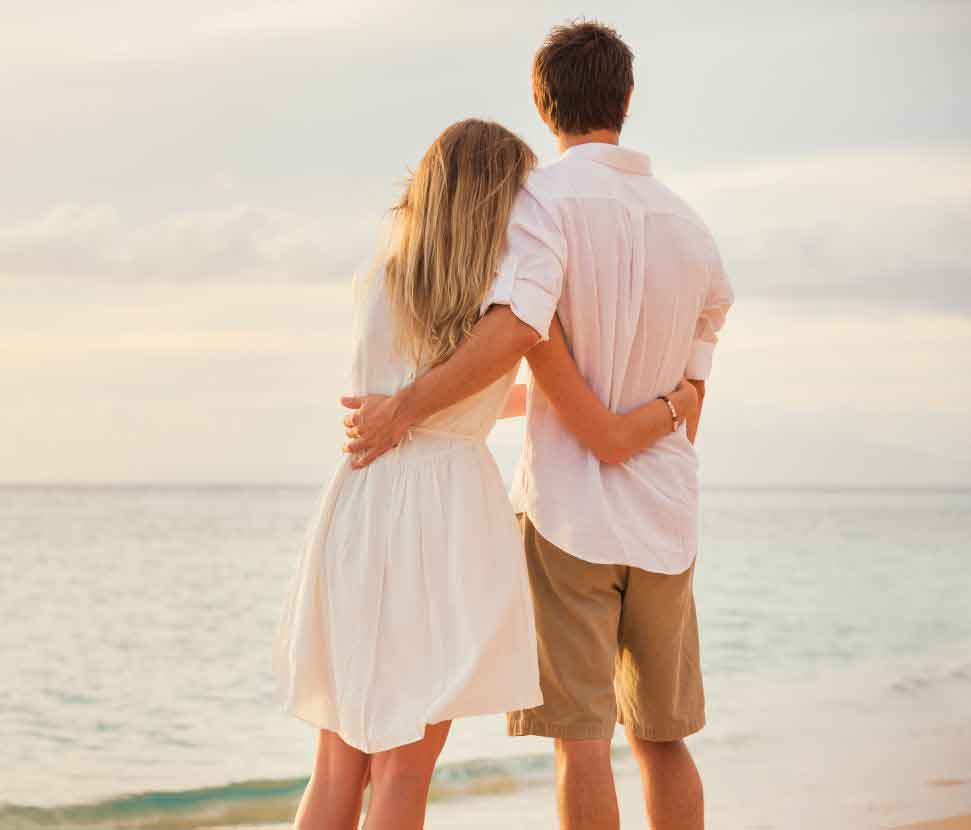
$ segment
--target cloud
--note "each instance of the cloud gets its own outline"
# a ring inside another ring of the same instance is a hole
[[[553,144],[532,108],[528,79],[530,57],[549,25],[590,10],[581,0],[460,4],[434,0],[246,0],[168,0],[163,4],[34,0],[7,6],[1,31],[4,181],[0,193],[1,362],[0,467],[12,479],[317,479],[323,448],[341,446],[338,407],[348,346],[349,294],[340,281],[369,256],[395,181],[446,123],[473,114],[497,118],[520,132],[542,156]],[[969,345],[970,109],[962,103],[971,21],[966,0],[804,3],[798,12],[769,0],[662,5],[602,0],[596,13],[617,26],[637,52],[637,90],[624,141],[653,154],[658,175],[697,207],[717,235],[740,296],[718,357],[705,433],[705,473],[710,481],[968,481],[967,384]]]
[[[175,214],[145,225],[134,224],[112,207],[65,205],[53,208],[37,218],[0,229],[0,276],[9,278],[58,277],[147,280],[248,279],[346,279],[366,256],[376,237],[374,218],[365,212],[355,217],[334,217],[256,206],[241,205],[215,210]]]
[[[698,207],[715,232],[741,295],[832,305],[855,301],[877,307],[908,307],[971,313],[971,193],[965,183],[971,180],[971,152],[932,150],[825,155],[728,166],[672,176],[672,185]]]
[[[883,153],[819,156],[722,166],[662,177],[697,207],[716,233],[741,300],[760,297],[822,307],[855,304],[876,308],[901,307],[971,314],[971,195],[963,184],[971,179],[971,153]],[[342,280],[372,258],[386,204],[386,192],[375,190],[370,196],[328,207],[277,208],[253,203],[169,214],[154,221],[139,222],[119,207],[62,205],[0,229],[0,276],[7,279],[57,277],[140,280]]]

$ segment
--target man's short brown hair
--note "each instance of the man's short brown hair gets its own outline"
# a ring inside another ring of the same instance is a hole
[[[614,29],[597,22],[576,22],[553,28],[534,57],[532,79],[535,101],[542,116],[557,134],[579,135],[601,129],[620,131],[626,116],[627,96],[633,85],[633,54]]]

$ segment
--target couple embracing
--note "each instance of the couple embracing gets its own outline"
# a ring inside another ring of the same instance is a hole
[[[704,726],[704,703],[692,582],[697,536],[698,486],[694,441],[718,332],[733,298],[711,235],[692,209],[654,178],[648,157],[618,144],[633,89],[632,53],[612,28],[587,22],[554,28],[533,60],[533,91],[538,112],[559,142],[560,158],[540,169],[529,146],[499,124],[470,119],[448,127],[428,149],[394,211],[393,232],[372,274],[356,283],[358,315],[346,460],[335,473],[287,595],[273,659],[285,710],[319,728],[315,766],[295,819],[298,830],[351,830],[359,824],[365,787],[371,786],[366,830],[420,830],[433,769],[454,718],[507,711],[509,735],[543,735],[555,740],[558,809],[563,830],[613,830],[620,825],[609,754],[615,723],[623,724],[641,770],[648,818],[654,830],[696,830],[704,825],[701,780],[682,739]],[[499,417],[527,416],[525,443],[510,502],[485,439]],[[531,367],[529,389],[514,384],[523,357]]]

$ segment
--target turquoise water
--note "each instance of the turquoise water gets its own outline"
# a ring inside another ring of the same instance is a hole
[[[311,730],[279,714],[271,699],[270,650],[280,600],[320,492],[311,487],[0,487],[0,647],[5,663],[0,693],[0,827],[192,827],[286,820],[302,787],[311,756]],[[971,492],[716,490],[705,493],[697,585],[711,724],[699,740],[757,751],[763,738],[747,717],[752,698],[739,690],[757,688],[766,707],[805,694],[813,723],[853,707],[861,723],[880,717],[935,683],[956,692],[949,700],[971,700],[971,576]],[[436,783],[436,798],[457,797],[549,774],[547,742],[504,738],[501,719],[482,717],[455,726]]]

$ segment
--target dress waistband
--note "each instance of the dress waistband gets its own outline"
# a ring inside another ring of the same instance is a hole
[[[472,443],[484,443],[485,439],[483,436],[465,434],[422,426],[415,426],[410,428],[404,440],[414,440],[415,435],[425,435],[450,440],[457,440]]]

